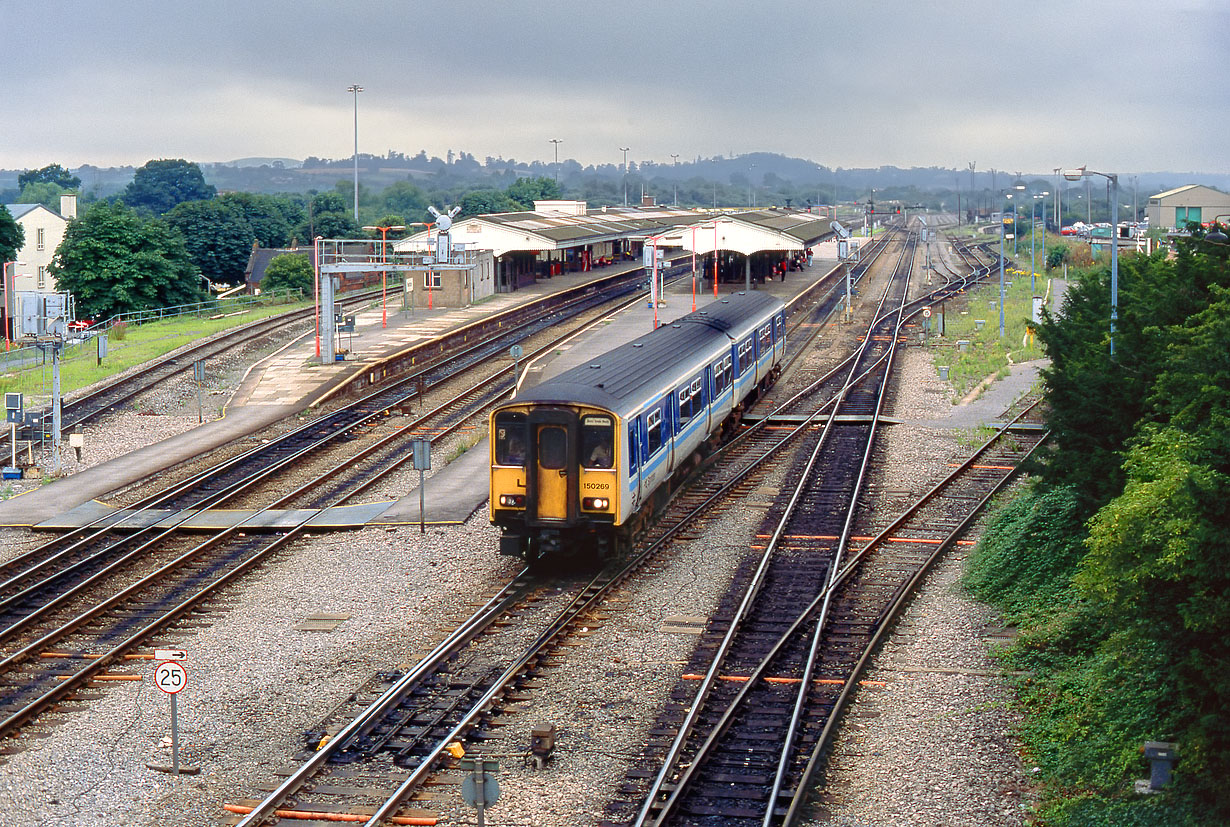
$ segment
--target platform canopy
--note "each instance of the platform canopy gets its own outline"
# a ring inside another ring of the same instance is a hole
[[[450,230],[453,242],[490,251],[497,258],[507,253],[556,251],[619,240],[624,240],[684,249],[704,254],[714,251],[714,226],[717,225],[717,248],[747,254],[766,251],[802,251],[831,233],[828,220],[820,215],[776,208],[738,212],[716,212],[664,206],[587,210],[582,202],[543,202],[539,210],[466,217],[455,222]],[[433,233],[428,229],[394,243],[397,251],[426,248]],[[545,208],[546,204],[575,204],[575,209]]]
[[[724,214],[646,238],[644,243],[670,248],[677,247],[699,254],[707,254],[717,250],[734,251],[744,255],[772,251],[803,251],[831,233],[828,220],[818,215],[784,210],[769,209],[749,212]]]

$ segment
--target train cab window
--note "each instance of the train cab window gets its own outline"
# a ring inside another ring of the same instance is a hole
[[[647,414],[646,419],[647,445],[647,455],[652,456],[662,447],[664,440],[662,424],[662,413],[661,409],[654,409]]]
[[[497,414],[495,421],[495,460],[497,465],[516,466],[524,467],[526,462],[527,424],[525,414],[513,412]]]
[[[614,467],[614,427],[612,418],[608,416],[584,416],[581,422],[581,465],[586,468],[607,469]]]
[[[567,467],[567,431],[563,426],[542,426],[538,433],[538,463],[541,468],[551,470],[561,470]]]

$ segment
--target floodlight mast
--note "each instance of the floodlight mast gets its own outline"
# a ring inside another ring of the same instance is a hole
[[[1118,313],[1118,192],[1118,175],[1090,170],[1085,166],[1078,168],[1062,170],[1064,178],[1069,181],[1075,181],[1095,175],[1106,178],[1111,185],[1112,189],[1110,247],[1111,260],[1110,264],[1111,274],[1109,355],[1113,361],[1115,354],[1115,336]]]

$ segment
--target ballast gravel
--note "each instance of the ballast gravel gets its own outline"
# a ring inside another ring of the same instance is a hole
[[[496,555],[497,536],[482,510],[461,526],[373,528],[314,536],[296,542],[156,643],[186,649],[189,682],[178,702],[181,761],[198,773],[176,777],[148,767],[170,765],[170,703],[151,683],[152,660],[128,660],[111,674],[141,678],[102,683],[89,701],[69,704],[23,731],[0,759],[0,825],[82,827],[120,824],[201,827],[226,823],[225,805],[259,798],[302,749],[305,735],[374,674],[410,665],[517,570],[514,561]],[[982,634],[994,618],[955,588],[961,560],[950,556],[930,577],[901,620],[902,636],[887,646],[866,678],[878,684],[858,693],[821,788],[813,824],[1020,824],[1027,794],[1011,736],[1011,699],[988,658]],[[696,637],[671,630],[668,618],[708,616],[760,523],[758,511],[736,508],[633,587],[625,588],[545,672],[541,687],[503,713],[485,752],[500,754],[502,800],[485,815],[488,825],[571,827],[597,824],[687,658]],[[890,478],[876,483],[897,496],[920,490],[943,473],[945,461],[965,451],[961,431],[947,428],[948,398],[925,351],[907,347],[898,359],[902,375],[893,412],[912,421],[886,430],[891,452],[903,456]],[[196,425],[195,396],[186,401],[182,389],[157,414],[126,412],[99,422],[84,459],[91,463]],[[557,754],[543,771],[523,762],[531,727],[542,722],[559,727]],[[440,814],[440,824],[475,824],[475,811],[461,804],[456,788],[445,785],[424,806]],[[39,540],[23,530],[0,529],[4,560]],[[319,612],[346,616],[332,632],[300,631],[298,625]]]

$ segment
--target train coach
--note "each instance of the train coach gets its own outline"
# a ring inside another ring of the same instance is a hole
[[[501,531],[500,552],[535,562],[545,557],[602,558],[618,552],[640,531],[649,515],[669,498],[671,479],[678,479],[737,424],[746,405],[779,376],[785,345],[784,304],[766,293],[733,294],[524,391],[494,409],[490,418],[490,519]]]

